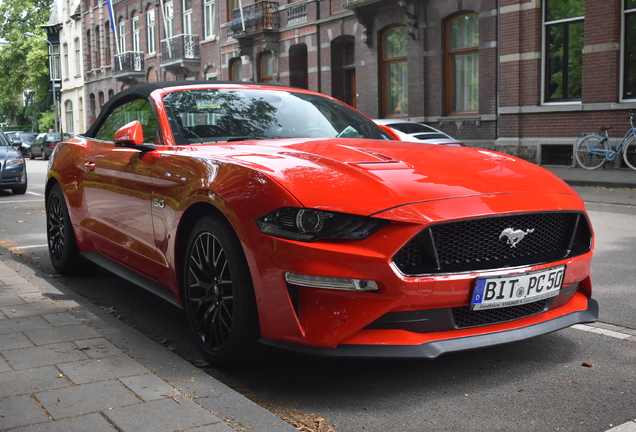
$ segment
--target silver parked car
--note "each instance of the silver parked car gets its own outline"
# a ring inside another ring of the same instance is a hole
[[[462,142],[451,137],[445,133],[428,125],[407,120],[399,119],[373,119],[375,123],[391,128],[402,141],[420,142],[441,145],[465,146]]]

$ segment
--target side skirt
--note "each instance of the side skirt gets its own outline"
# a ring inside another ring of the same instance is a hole
[[[134,272],[97,253],[91,252],[83,252],[81,255],[92,262],[114,274],[154,294],[181,309],[183,309],[183,307],[171,292]]]

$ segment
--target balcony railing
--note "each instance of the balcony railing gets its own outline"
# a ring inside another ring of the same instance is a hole
[[[290,7],[287,9],[288,15],[288,24],[295,24],[300,22],[304,22],[307,20],[306,3],[304,3],[299,5]]]
[[[144,52],[139,52],[131,51],[115,55],[114,64],[114,74],[129,72],[145,72],[144,67]]]
[[[199,52],[199,35],[189,35],[178,35],[161,41],[162,53],[161,62],[167,62],[175,60],[190,59],[198,59],[200,55]]]
[[[280,18],[278,10],[279,4],[275,2],[262,1],[251,5],[246,6],[241,9],[234,10],[232,16],[232,21],[230,25],[230,34],[237,35],[262,30],[276,29],[280,28]]]

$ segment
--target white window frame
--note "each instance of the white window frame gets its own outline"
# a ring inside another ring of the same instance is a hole
[[[119,54],[123,54],[126,50],[126,33],[125,22],[121,21],[118,26],[119,32]]]
[[[174,6],[172,1],[165,3],[165,10],[166,34],[166,39],[171,39],[174,35]]]
[[[82,61],[81,54],[81,49],[80,40],[79,38],[75,38],[74,43],[75,53],[75,57],[74,61],[76,66],[75,70],[75,74],[78,78],[81,74],[81,65]]]
[[[65,80],[70,78],[70,73],[69,52],[69,47],[67,42],[63,46],[64,63],[63,72]]]
[[[65,106],[66,124],[66,132],[73,134],[74,132],[73,106],[73,104],[71,100],[67,100],[64,105]]]
[[[205,0],[204,5],[204,40],[216,40],[216,21],[215,4],[215,0]]]
[[[132,25],[133,31],[132,35],[133,39],[133,52],[137,52],[141,51],[140,42],[140,20],[139,16],[135,16],[132,20]]]
[[[192,25],[193,27],[193,17],[192,6],[193,0],[183,0],[183,34],[186,35],[193,34]],[[190,6],[187,10],[187,3],[190,3]]]
[[[156,18],[155,11],[156,10],[152,9],[147,11],[147,46],[149,54],[154,54],[156,51]]]

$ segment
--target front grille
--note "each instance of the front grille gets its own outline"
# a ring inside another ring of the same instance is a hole
[[[393,261],[402,273],[408,276],[441,273],[453,273],[540,264],[560,260],[586,253],[591,249],[591,231],[583,214],[574,212],[561,213],[553,212],[489,217],[433,225],[422,231],[406,245],[394,256]],[[523,238],[515,243],[515,235]]]
[[[465,328],[485,325],[510,321],[526,317],[540,313],[546,310],[548,302],[554,299],[545,299],[536,302],[515,306],[508,307],[474,311],[467,307],[458,307],[452,308],[452,315],[456,328]]]

